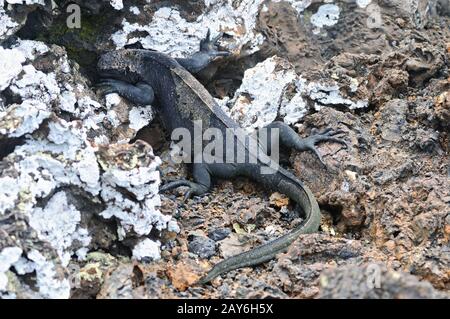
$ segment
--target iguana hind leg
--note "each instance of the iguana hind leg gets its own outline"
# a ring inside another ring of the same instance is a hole
[[[150,85],[143,83],[132,84],[127,82],[114,79],[102,79],[97,85],[97,86],[105,96],[106,94],[116,93],[134,103],[140,105],[149,105],[153,103],[154,99],[154,93],[153,89]]]
[[[316,129],[312,129],[312,135],[306,138],[301,138],[291,127],[284,123],[278,121],[272,123],[264,128],[268,130],[267,135],[268,140],[265,145],[267,145],[267,152],[270,153],[273,147],[270,140],[271,134],[271,130],[278,129],[280,144],[288,148],[294,149],[298,151],[310,151],[314,153],[322,164],[326,166],[321,155],[317,149],[316,145],[323,142],[333,142],[342,144],[349,148],[348,142],[336,136],[344,133],[344,131],[340,130],[327,129],[319,133]]]
[[[173,189],[181,187],[188,187],[184,197],[185,201],[193,196],[199,196],[204,194],[208,192],[211,186],[211,175],[206,165],[207,164],[194,164],[193,171],[193,176],[194,182],[186,180],[182,180],[172,181],[167,183],[160,188],[160,193],[166,192]]]

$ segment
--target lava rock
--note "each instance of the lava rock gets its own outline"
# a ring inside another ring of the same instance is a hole
[[[213,230],[209,232],[208,237],[214,241],[220,241],[226,238],[230,235],[231,231],[230,229],[226,228],[216,228],[218,229],[213,229]]]
[[[195,254],[202,258],[209,258],[214,255],[216,254],[216,245],[215,241],[207,237],[197,236],[193,236],[189,243],[188,248],[190,252]]]
[[[324,271],[321,278],[321,291],[319,297],[325,299],[332,298],[343,299],[352,298],[375,299],[384,299],[388,298],[397,299],[416,299],[429,298],[434,299],[447,298],[446,294],[434,289],[432,285],[428,282],[422,282],[418,278],[407,273],[394,271],[379,263],[372,263],[361,266],[349,266],[341,267],[331,270]]]

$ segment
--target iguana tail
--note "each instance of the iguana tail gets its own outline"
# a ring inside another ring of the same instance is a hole
[[[314,196],[308,187],[307,187],[292,174],[283,168],[279,167],[276,173],[266,175],[259,173],[252,174],[253,179],[271,190],[275,190],[286,195],[301,207],[305,215],[305,219],[299,226],[289,233],[265,244],[243,253],[231,257],[220,262],[213,267],[204,277],[199,280],[199,284],[205,284],[221,274],[233,270],[244,267],[254,266],[268,261],[272,259],[278,254],[286,251],[289,246],[297,239],[299,235],[317,232],[320,225],[321,216],[318,204]],[[258,166],[258,173],[260,168]]]

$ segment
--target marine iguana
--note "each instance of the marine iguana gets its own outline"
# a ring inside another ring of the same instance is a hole
[[[229,52],[219,51],[218,42],[222,34],[212,40],[209,31],[206,37],[200,44],[200,51],[185,59],[174,59],[160,52],[138,49],[123,49],[106,53],[98,61],[98,70],[102,81],[98,84],[104,94],[117,93],[134,103],[144,105],[153,105],[159,114],[166,129],[170,132],[179,127],[194,132],[194,121],[201,121],[204,130],[208,128],[216,128],[225,134],[226,129],[238,129],[239,125],[228,116],[204,87],[193,75],[208,66],[208,64],[219,57],[227,56]],[[229,179],[238,176],[245,176],[263,185],[265,188],[283,193],[299,205],[304,213],[304,221],[295,229],[282,237],[218,263],[205,276],[199,280],[199,284],[204,284],[221,274],[238,268],[252,266],[269,261],[281,252],[285,251],[299,235],[318,231],[321,218],[319,206],[312,192],[295,176],[272,161],[258,145],[256,150],[249,147],[250,136],[242,138],[236,134],[233,138],[233,145],[228,148],[241,146],[245,151],[245,162],[237,162],[235,151],[234,161],[225,161],[224,157],[213,163],[196,162],[192,165],[193,181],[183,180],[169,182],[161,187],[160,193],[183,186],[188,188],[185,198],[206,193],[211,187],[212,178]],[[280,144],[300,151],[311,150],[323,162],[315,144],[326,141],[340,143],[347,146],[346,142],[335,136],[343,132],[328,129],[320,133],[314,132],[310,137],[303,139],[289,126],[281,122],[275,122],[267,126],[268,130],[278,129]],[[273,171],[269,174],[262,174],[262,167],[272,167]],[[224,140],[223,148],[227,149],[227,144]],[[190,154],[195,158],[200,154]],[[270,152],[270,147],[266,150]]]

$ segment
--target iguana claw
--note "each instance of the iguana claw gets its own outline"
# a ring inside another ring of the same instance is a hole
[[[202,185],[185,180],[178,180],[176,181],[172,181],[167,183],[160,188],[159,192],[162,193],[166,192],[173,189],[181,187],[188,187],[188,190],[185,192],[184,197],[184,201],[186,201],[194,196],[198,196],[203,194],[207,192],[207,188],[206,190]]]
[[[302,140],[303,147],[305,150],[309,150],[313,152],[324,166],[327,166],[322,157],[322,156],[317,149],[316,144],[323,142],[333,142],[338,143],[344,145],[347,149],[351,148],[347,141],[335,136],[345,133],[343,130],[336,130],[329,128],[324,130],[320,132],[314,128],[311,132],[312,135]]]
[[[211,33],[209,28],[207,34],[205,38],[201,40],[200,45],[200,52],[207,54],[212,58],[222,57],[225,56],[229,56],[231,53],[227,51],[220,51],[218,41],[223,37],[224,33],[220,32],[217,36],[212,39],[211,38]]]

